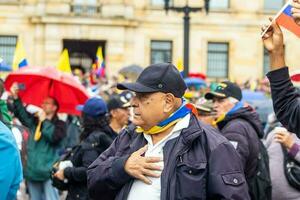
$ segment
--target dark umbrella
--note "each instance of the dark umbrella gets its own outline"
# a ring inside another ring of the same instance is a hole
[[[119,72],[119,74],[123,75],[124,76],[129,79],[134,80],[138,79],[137,78],[143,70],[144,69],[140,66],[136,65],[132,64],[134,65],[130,65],[122,68]]]

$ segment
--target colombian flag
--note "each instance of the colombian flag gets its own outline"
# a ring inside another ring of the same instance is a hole
[[[96,66],[95,66],[97,70],[97,73],[96,74],[101,77],[105,77],[106,73],[105,75],[105,62],[103,57],[102,48],[103,47],[98,47],[97,53],[96,56]]]
[[[26,57],[24,48],[20,40],[18,40],[16,47],[14,56],[13,61],[12,70],[15,71],[19,69],[20,68],[28,66],[27,60]]]
[[[278,24],[290,31],[299,37],[300,37],[300,26],[295,23],[293,18],[292,15],[291,8],[292,10],[291,1],[288,1],[284,6],[279,12],[276,17],[276,20]]]

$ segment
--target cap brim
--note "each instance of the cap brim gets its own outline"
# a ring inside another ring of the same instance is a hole
[[[151,88],[141,84],[137,82],[135,83],[119,83],[117,84],[117,88],[120,90],[129,90],[134,92],[143,93],[157,92],[159,90]]]
[[[131,106],[131,104],[132,103],[128,102],[124,104],[123,103],[122,108],[127,108]]]
[[[212,99],[216,97],[219,98],[226,98],[227,96],[225,94],[216,92],[209,92],[205,94],[205,99],[211,100]]]
[[[204,107],[200,105],[196,105],[196,109],[201,111],[210,112],[211,112],[211,109]]]

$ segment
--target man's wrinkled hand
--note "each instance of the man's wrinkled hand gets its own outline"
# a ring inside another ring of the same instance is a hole
[[[270,64],[271,70],[276,70],[282,68],[286,66],[285,62],[284,53],[284,45],[283,34],[279,26],[276,22],[277,21],[270,18],[271,24],[271,26],[263,26],[262,28],[263,34],[265,31],[265,33],[262,37],[265,48],[268,50],[270,57]]]
[[[157,171],[161,171],[163,169],[157,164],[161,161],[161,157],[146,157],[142,156],[147,150],[147,145],[132,154],[131,155],[128,159],[125,164],[125,171],[130,175],[135,178],[140,180],[147,184],[151,184],[151,182],[149,178],[146,177],[153,177],[157,178],[160,177],[160,173],[157,173]]]

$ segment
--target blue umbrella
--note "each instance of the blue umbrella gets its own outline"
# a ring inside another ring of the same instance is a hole
[[[2,58],[0,58],[0,71],[11,71],[12,70],[11,66],[8,66]]]
[[[253,101],[266,100],[268,99],[264,92],[258,91],[244,90],[242,91],[243,99],[243,100],[247,102],[250,101],[250,102]]]
[[[192,86],[205,87],[207,86],[206,82],[202,79],[198,78],[190,77],[192,78],[185,78],[184,80],[186,84],[188,87]]]

